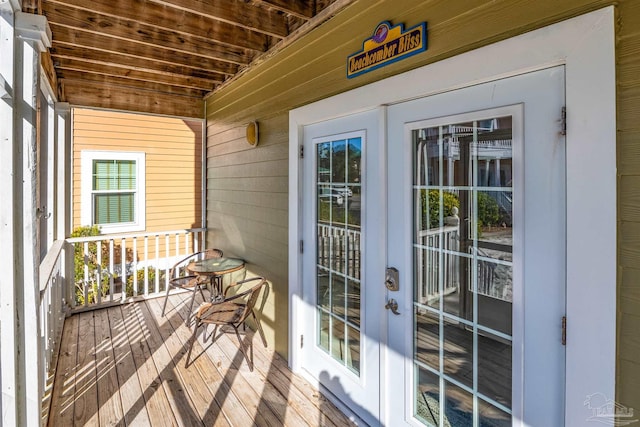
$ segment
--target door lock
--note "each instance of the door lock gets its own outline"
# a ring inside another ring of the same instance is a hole
[[[398,304],[394,298],[390,299],[389,300],[385,306],[385,309],[390,310],[391,310],[393,314],[397,315],[401,315],[400,314],[398,311]]]
[[[388,267],[386,270],[385,284],[386,288],[390,291],[399,291],[399,271],[394,267]]]

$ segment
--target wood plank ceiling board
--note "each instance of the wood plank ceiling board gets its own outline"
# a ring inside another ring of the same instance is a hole
[[[205,96],[256,64],[266,55],[276,51],[327,20],[326,11],[334,12],[355,0],[23,0],[23,12],[46,15],[53,34],[52,46],[42,57],[46,74],[59,99],[83,107],[111,108],[159,114],[204,118],[203,101]]]

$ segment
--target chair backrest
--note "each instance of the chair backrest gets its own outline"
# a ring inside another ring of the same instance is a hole
[[[213,248],[212,249],[208,249],[202,252],[204,256],[204,259],[210,259],[219,258],[223,257],[223,253],[222,250]]]
[[[257,277],[256,280],[259,279],[259,283],[255,285],[247,291],[246,303],[245,309],[238,324],[244,322],[248,316],[252,313],[261,291],[263,286],[267,284],[265,277]]]
[[[258,283],[250,288],[238,294],[226,297],[224,301],[232,301],[242,307],[242,311],[237,320],[229,321],[227,324],[241,325],[253,311],[259,296],[262,289],[267,283],[266,279],[263,277],[254,277],[238,283],[234,285],[238,285],[254,281],[258,281]],[[197,310],[195,317],[202,319],[206,319],[210,316],[215,316],[219,302],[203,302]],[[214,322],[219,324],[219,322]]]

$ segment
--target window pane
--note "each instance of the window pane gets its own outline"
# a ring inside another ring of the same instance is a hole
[[[136,160],[107,160],[93,160],[92,180],[93,200],[93,224],[110,224],[135,222],[135,202],[136,178]]]
[[[94,194],[94,224],[108,224],[128,222],[135,222],[134,193],[119,193],[117,194]]]
[[[135,190],[136,185],[135,166],[135,161],[129,160],[94,160],[93,165],[93,190]]]

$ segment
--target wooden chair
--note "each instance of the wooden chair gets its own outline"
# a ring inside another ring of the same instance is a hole
[[[233,326],[238,340],[240,349],[244,356],[251,371],[253,371],[253,357],[249,358],[248,354],[244,347],[239,331],[240,325],[246,330],[245,321],[252,315],[264,346],[267,347],[265,336],[260,323],[254,312],[254,308],[262,289],[267,283],[265,278],[261,277],[254,277],[229,285],[224,292],[224,299],[219,302],[206,302],[202,303],[195,314],[195,321],[185,366],[189,367],[189,360],[196,337],[199,326],[205,326],[204,341],[208,339],[206,333],[206,327],[210,324],[215,326],[214,330],[211,334],[212,342],[215,342],[218,326]],[[249,289],[234,295],[227,297],[227,292],[235,287],[252,283],[255,282]],[[252,344],[250,346],[252,350]]]
[[[196,292],[199,290],[204,300],[204,295],[201,287],[206,286],[206,282],[201,282],[198,276],[189,274],[185,266],[194,261],[205,259],[221,258],[223,254],[222,250],[218,249],[208,249],[206,250],[193,253],[178,261],[171,269],[169,275],[170,279],[167,288],[161,316],[164,316],[170,291],[175,288],[186,289],[192,289],[192,294],[189,309],[189,313],[191,313],[195,299]],[[188,324],[192,316],[188,316],[186,322]]]

